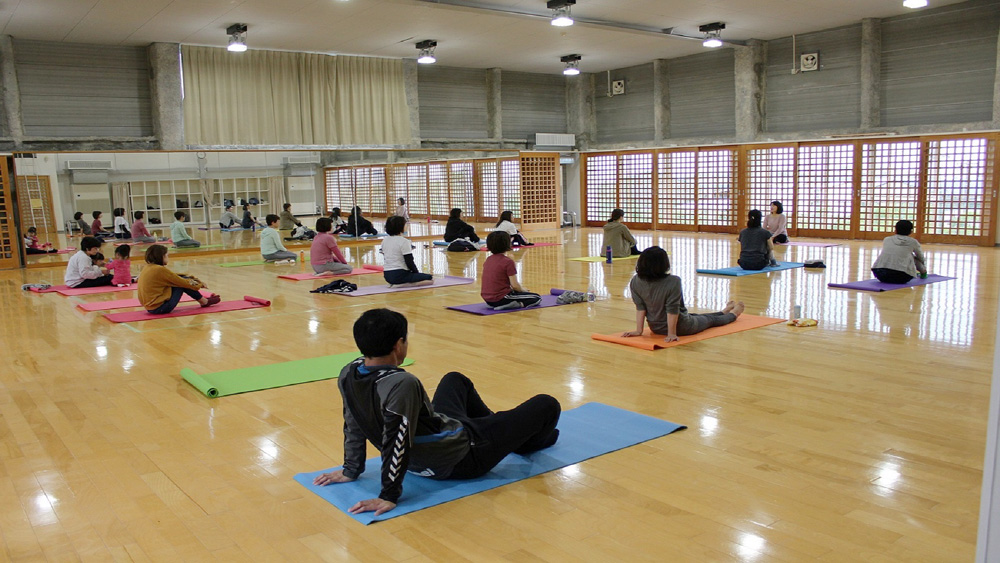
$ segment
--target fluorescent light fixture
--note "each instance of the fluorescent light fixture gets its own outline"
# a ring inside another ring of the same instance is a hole
[[[571,15],[571,6],[575,4],[577,0],[548,0],[547,7],[553,11],[551,22],[551,26],[562,27],[572,26],[574,22]]]
[[[437,44],[436,40],[424,40],[416,43],[416,48],[420,50],[417,60],[418,63],[423,64],[432,64],[436,62],[436,58],[434,54]]]
[[[247,50],[246,39],[248,26],[245,24],[236,23],[227,28],[227,33],[229,37],[227,50],[231,52],[244,52]]]
[[[725,23],[719,22],[707,24],[699,26],[699,31],[704,33],[704,37],[703,46],[709,48],[715,48],[722,47],[724,43],[721,38],[721,31],[726,28]]]
[[[579,54],[572,54],[563,56],[559,59],[566,65],[563,70],[563,74],[569,76],[580,75],[579,63],[582,58]]]
[[[928,6],[928,0],[904,0],[903,5],[908,8],[913,9],[923,8]]]

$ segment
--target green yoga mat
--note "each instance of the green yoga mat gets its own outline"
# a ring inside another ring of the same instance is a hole
[[[590,262],[605,262],[607,257],[593,256],[584,257],[571,258],[569,259],[573,261]],[[638,255],[631,255],[633,256],[621,257],[611,259],[614,261],[633,260],[638,258]]]
[[[184,368],[180,371],[183,378],[206,396],[211,398],[334,378],[338,377],[343,367],[360,356],[360,352],[349,352],[334,355],[224,371],[206,374],[198,374],[189,368]],[[406,358],[402,365],[407,366],[413,364],[413,359]]]
[[[247,266],[262,265],[267,262],[263,260],[256,260],[252,261],[220,263],[219,266],[228,268],[233,267],[240,267]]]
[[[221,248],[225,245],[219,244],[215,245],[202,245],[198,247],[186,247],[170,246],[170,250],[193,250],[215,248]]]

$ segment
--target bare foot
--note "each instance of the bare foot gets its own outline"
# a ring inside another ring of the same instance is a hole
[[[724,313],[728,313],[732,312],[735,306],[736,302],[732,300],[730,300],[722,311]]]
[[[731,311],[737,318],[743,313],[745,309],[745,304],[741,301],[739,301]]]

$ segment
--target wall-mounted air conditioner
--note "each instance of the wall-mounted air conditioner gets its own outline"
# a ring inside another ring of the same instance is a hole
[[[318,155],[307,155],[305,156],[294,156],[285,158],[285,165],[316,165],[320,164],[320,159]]]
[[[576,142],[574,134],[541,133],[537,133],[528,141],[533,141],[534,149],[539,150],[557,150],[561,151],[574,150]]]
[[[73,160],[66,162],[66,170],[112,170],[112,161],[84,160]]]

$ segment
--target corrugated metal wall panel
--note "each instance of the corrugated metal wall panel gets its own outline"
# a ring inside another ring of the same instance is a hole
[[[792,38],[785,38],[768,42],[767,49],[765,132],[787,132],[831,129],[856,128],[860,126],[860,103],[861,25],[796,36],[795,64],[797,69],[799,55],[803,53],[819,52],[821,70],[792,75]]]
[[[136,137],[153,135],[148,59],[144,48],[28,41],[14,39],[14,59],[21,94],[22,116],[25,135],[63,137],[116,136]]]
[[[650,141],[654,139],[653,104],[653,64],[648,64],[611,71],[611,81],[626,80],[626,94],[608,97],[608,73],[599,73],[595,75],[595,98],[594,102],[597,125],[597,142],[602,143],[617,143],[639,141]]]
[[[567,129],[566,106],[566,79],[561,75],[551,75],[515,72],[502,72],[501,77],[501,101],[503,138],[522,139],[536,133],[565,133]]]
[[[716,135],[735,136],[735,62],[733,49],[725,48],[706,53],[670,60],[668,64],[668,88],[670,104],[670,137],[675,138],[711,136]]]
[[[882,126],[893,126],[988,121],[992,119],[992,103],[997,51],[997,35],[1000,28],[1000,2],[971,2],[932,12],[911,14],[885,19],[882,24]]]
[[[418,92],[420,103],[421,138],[444,138],[483,139],[488,137],[486,77],[485,71],[477,69],[465,69],[450,67],[435,67],[421,66],[418,72]]]

